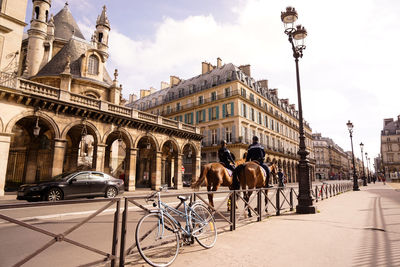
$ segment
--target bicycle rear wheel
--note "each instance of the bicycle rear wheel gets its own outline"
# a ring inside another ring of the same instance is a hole
[[[136,243],[139,253],[147,263],[153,266],[168,266],[174,261],[178,254],[179,250],[179,233],[173,221],[166,216],[163,216],[159,213],[150,213],[142,217],[137,226],[136,231]],[[164,220],[164,224],[162,223],[162,219]]]
[[[193,227],[192,233],[198,243],[205,248],[209,248],[213,247],[216,241],[217,237],[217,230],[214,218],[210,211],[203,205],[198,203],[191,206],[192,229]]]

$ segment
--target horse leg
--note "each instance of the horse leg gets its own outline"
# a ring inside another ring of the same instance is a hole
[[[209,205],[212,207],[214,207],[213,198],[213,194],[209,193],[207,194],[209,201]],[[211,185],[207,185],[207,191],[210,192],[211,190]]]
[[[250,208],[250,203],[248,203],[250,199],[252,192],[253,191],[251,191],[247,193],[245,199],[247,203],[246,205],[247,205],[248,215],[249,217],[253,217],[252,216]]]
[[[268,190],[265,190],[265,212],[268,213]]]

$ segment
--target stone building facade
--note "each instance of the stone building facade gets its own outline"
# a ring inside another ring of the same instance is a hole
[[[299,136],[298,131],[298,112],[293,104],[289,104],[289,100],[278,98],[278,89],[269,89],[267,80],[257,81],[251,77],[251,65],[246,65],[238,67],[231,63],[225,64],[218,57],[216,66],[206,62],[202,63],[202,73],[185,81],[175,76],[170,76],[170,83],[168,87],[147,95],[128,105],[147,112],[164,116],[174,120],[198,126],[203,136],[201,157],[203,163],[218,161],[217,152],[221,140],[227,140],[229,150],[238,158],[242,157],[251,142],[253,136],[258,136],[265,149],[267,162],[276,164],[281,167],[288,178],[289,183],[297,181],[298,147]],[[305,122],[306,143],[307,149],[310,153],[311,175],[314,179],[314,166],[311,130],[309,125]]]
[[[18,64],[20,56],[20,47],[23,36],[23,28],[27,25],[25,22],[25,17],[27,2],[27,0],[0,0],[0,71],[5,73],[9,73],[11,74],[16,72],[18,68]]]
[[[384,119],[383,129],[381,132],[381,160],[380,165],[378,170],[383,170],[385,177],[393,180],[394,181],[400,181],[400,114],[396,120],[390,118]]]
[[[317,179],[333,179],[338,180],[349,179],[352,177],[351,170],[352,167],[351,154],[346,153],[342,148],[333,142],[333,140],[327,137],[322,137],[321,133],[313,133],[313,145],[316,163],[316,175]]]
[[[158,188],[162,183],[178,189],[182,186],[182,166],[183,158],[189,158],[193,176],[198,176],[200,171],[200,143],[202,136],[199,129],[192,125],[186,124],[126,107],[121,97],[122,88],[118,83],[118,71],[114,71],[114,79],[110,78],[105,66],[108,56],[108,33],[111,28],[104,6],[96,22],[96,28],[90,43],[84,39],[67,5],[56,16],[50,16],[51,0],[33,0],[33,13],[27,40],[22,41],[20,71],[21,77],[0,72],[0,195],[4,194],[5,189],[15,189],[19,184],[41,182],[65,171],[91,169],[106,172],[125,180],[126,190],[134,190],[138,187]]]

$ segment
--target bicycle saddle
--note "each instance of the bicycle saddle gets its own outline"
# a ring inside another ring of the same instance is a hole
[[[185,201],[189,199],[189,197],[188,196],[184,196],[180,195],[176,197],[182,201]]]

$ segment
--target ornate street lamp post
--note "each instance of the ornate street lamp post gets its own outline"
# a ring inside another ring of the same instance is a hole
[[[365,153],[367,168],[367,177],[368,183],[371,183],[370,174],[370,168],[369,170],[370,166],[369,161],[370,159],[368,158],[368,154],[366,151]]]
[[[351,142],[352,154],[353,172],[353,191],[358,191],[360,190],[358,184],[356,171],[355,166],[355,162],[353,146],[352,136],[353,130],[353,125],[349,120],[347,124],[346,124],[348,128],[350,135]]]
[[[313,204],[313,200],[310,189],[311,189],[310,168],[307,156],[309,153],[306,149],[304,128],[303,121],[302,106],[300,85],[300,81],[298,61],[303,55],[303,51],[306,47],[304,44],[304,40],[307,35],[306,29],[300,25],[293,26],[298,17],[297,11],[292,7],[287,7],[285,11],[281,13],[281,19],[285,27],[284,33],[288,35],[288,39],[291,45],[296,67],[296,76],[297,86],[299,121],[299,149],[298,154],[300,157],[298,168],[299,178],[299,187],[298,204],[295,209],[297,213],[305,214],[316,213],[316,208]]]
[[[363,149],[364,145],[361,141],[360,146],[361,150],[362,162],[363,177],[362,178],[363,182],[363,186],[367,186],[366,176],[365,174],[365,170],[363,156]]]

